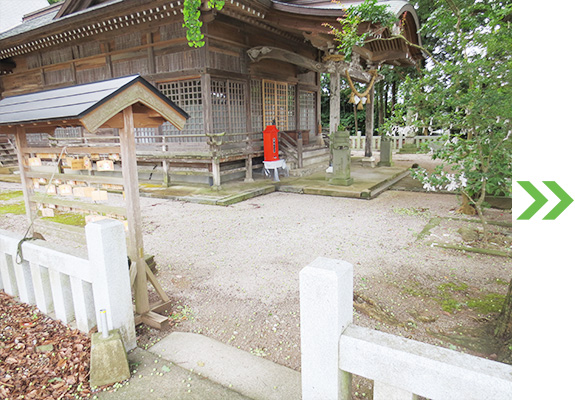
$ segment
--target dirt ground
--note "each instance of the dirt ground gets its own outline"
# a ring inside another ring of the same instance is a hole
[[[141,198],[145,250],[156,258],[159,282],[173,301],[170,330],[161,332],[144,326],[138,327],[138,344],[145,349],[172,331],[187,331],[199,333],[297,370],[300,365],[298,275],[301,269],[320,256],[349,261],[354,267],[354,323],[393,334],[509,363],[511,359],[509,344],[492,340],[490,331],[511,279],[511,260],[510,256],[483,254],[470,251],[474,247],[489,247],[505,253],[511,251],[511,210],[487,209],[488,220],[501,222],[503,226],[489,225],[496,234],[490,244],[482,244],[478,218],[457,214],[459,203],[455,195],[397,190],[388,190],[372,201],[283,193],[273,193],[227,207],[193,204],[188,202]],[[24,215],[0,214],[0,228],[23,233],[26,228]],[[370,398],[370,384],[356,379],[355,398]],[[397,162],[429,163],[429,159],[419,155],[406,155]],[[0,190],[18,190],[20,185],[3,183]],[[406,189],[415,185],[406,181],[396,184],[397,188]],[[458,249],[441,247],[445,245],[457,245]]]

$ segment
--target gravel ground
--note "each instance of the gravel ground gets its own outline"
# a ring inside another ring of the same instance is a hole
[[[200,333],[295,369],[300,366],[298,272],[319,256],[349,261],[354,267],[354,288],[358,303],[368,307],[356,306],[354,323],[391,333],[496,359],[500,357],[497,350],[469,350],[467,346],[446,339],[460,328],[476,329],[495,315],[467,308],[465,299],[493,293],[504,295],[511,277],[511,259],[429,246],[435,236],[447,241],[462,242],[457,233],[458,227],[478,224],[452,219],[463,217],[455,213],[459,205],[455,195],[389,190],[371,201],[282,193],[274,193],[226,207],[204,205],[159,199],[141,198],[145,250],[156,257],[159,281],[174,302],[171,330]],[[0,216],[0,228],[25,232],[25,218],[21,216]],[[145,347],[168,334],[141,326],[138,330],[140,346]],[[487,210],[488,219],[511,221],[511,211]],[[405,155],[399,162],[426,162],[427,158],[417,155]],[[423,237],[417,237],[434,217],[441,222]],[[441,299],[455,300],[455,308],[445,311]],[[0,189],[15,190],[19,185],[2,183]]]

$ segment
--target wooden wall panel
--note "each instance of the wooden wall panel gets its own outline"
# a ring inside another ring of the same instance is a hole
[[[37,69],[37,71],[17,75],[15,74],[2,76],[4,91],[3,95],[4,97],[41,90],[43,81],[41,71]]]

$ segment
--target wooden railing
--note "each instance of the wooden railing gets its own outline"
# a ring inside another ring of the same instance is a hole
[[[263,137],[262,132],[244,132],[240,133],[217,133],[210,135],[187,134],[167,135],[135,135],[138,162],[155,163],[161,162],[162,166],[163,181],[167,186],[170,182],[170,163],[190,163],[204,165],[204,172],[195,171],[194,174],[212,177],[213,186],[219,187],[222,175],[230,174],[245,171],[247,181],[252,180],[252,169],[261,167],[253,164],[253,159],[263,155]],[[119,136],[102,136],[68,137],[56,138],[36,135],[29,138],[36,146],[47,146],[58,147],[67,146],[71,147],[80,146],[84,147],[119,144]],[[245,166],[220,170],[220,163],[245,160]]]
[[[413,138],[415,145],[419,148],[425,143],[429,143],[432,148],[437,144],[438,146],[442,138],[439,136],[415,136]],[[350,136],[350,148],[353,150],[365,150],[366,136],[358,136],[352,135],[354,136]],[[392,139],[392,150],[400,150],[406,142],[407,138],[406,136],[401,135],[399,136],[390,136]],[[381,136],[374,136],[372,139],[372,147],[375,151],[379,151],[381,142]]]
[[[303,140],[299,134],[297,139],[292,138],[292,137],[284,132],[280,131],[279,134],[280,149],[289,161],[290,159],[299,168],[303,168]]]
[[[512,366],[416,341],[353,325],[353,266],[348,262],[324,258],[318,258],[300,272],[300,285],[302,400],[318,399],[349,400],[351,396],[351,375],[355,374],[374,380],[374,400],[394,399],[399,400],[412,400],[415,394],[429,399],[510,400],[512,391]]]

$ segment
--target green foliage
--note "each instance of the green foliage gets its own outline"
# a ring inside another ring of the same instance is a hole
[[[441,62],[429,62],[417,78],[407,78],[402,88],[407,107],[412,107],[418,114],[418,121],[444,130],[443,147],[434,153],[434,157],[444,162],[431,175],[424,171],[417,171],[414,176],[424,182],[428,189],[443,187],[459,190],[474,204],[481,218],[481,208],[486,194],[501,195],[511,193],[511,95],[512,91],[511,60],[511,0],[486,0],[478,2],[471,0],[440,2],[431,13],[421,32],[427,37],[433,38],[434,53]]]
[[[337,19],[340,23],[341,29],[328,24],[324,25],[331,27],[331,32],[339,43],[338,48],[346,57],[350,61],[354,46],[362,46],[370,39],[377,35],[377,28],[388,28],[391,32],[391,27],[397,20],[395,14],[389,11],[389,5],[385,4],[377,4],[377,0],[365,0],[358,5],[353,5],[346,9],[343,18]],[[360,24],[367,23],[368,25],[366,29],[360,29]]]
[[[190,47],[200,47],[204,46],[204,34],[200,31],[203,24],[200,19],[201,15],[200,6],[201,8],[201,0],[185,0],[183,9],[184,21],[183,27],[186,28],[186,36]],[[225,0],[208,0],[208,8],[214,8],[217,10],[221,10],[225,4]]]
[[[24,202],[20,202],[16,203],[11,203],[3,205],[0,206],[0,214],[11,214],[22,215],[26,214],[26,210]]]

